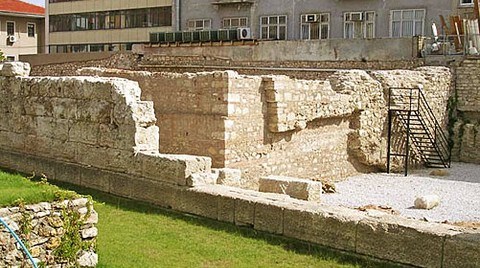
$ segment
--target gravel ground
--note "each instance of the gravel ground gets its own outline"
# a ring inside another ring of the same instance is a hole
[[[442,177],[429,176],[432,169],[413,170],[407,177],[397,174],[368,174],[356,176],[335,184],[337,193],[322,195],[322,201],[327,204],[343,206],[353,208],[368,205],[390,206],[404,216],[409,218],[424,219],[429,221],[440,222],[446,221],[451,222],[480,222],[480,165],[460,163],[452,163],[452,168],[447,170],[449,175]],[[413,208],[415,197],[429,194],[436,194],[442,199],[439,206],[430,210],[422,210]]]

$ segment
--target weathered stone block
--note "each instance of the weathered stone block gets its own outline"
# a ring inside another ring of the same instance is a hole
[[[133,188],[133,181],[137,179],[133,176],[123,175],[125,174],[116,173],[112,172],[112,173],[109,172],[107,176],[109,181],[109,192],[116,195],[129,198],[132,194]]]
[[[132,113],[133,118],[137,124],[137,126],[144,127],[155,125],[156,121],[154,106],[153,102],[151,101],[139,101],[132,108]]]
[[[228,196],[223,196],[219,195],[217,199],[218,199],[218,213],[217,220],[225,222],[234,223],[235,223],[235,207],[236,199],[232,197]]]
[[[311,201],[320,201],[320,197],[322,192],[322,183],[320,182],[296,178],[281,176],[269,176],[260,178],[259,183],[259,191],[264,192],[278,193],[282,194],[286,194],[294,198]]]
[[[158,151],[159,147],[159,128],[156,126],[151,126],[147,127],[138,127],[136,128],[135,137],[135,150],[138,151]]]
[[[69,163],[56,163],[52,166],[54,166],[55,178],[56,180],[74,184],[79,185],[80,185],[81,175],[82,171],[85,168],[78,165]]]
[[[98,140],[99,132],[99,124],[92,123],[86,122],[80,122],[76,121],[78,122],[72,122],[69,126],[69,141],[80,143],[90,144],[94,145],[97,144]]]
[[[278,204],[270,203],[260,203],[256,202],[255,207],[254,228],[257,230],[277,234],[283,234],[283,230],[284,224],[283,220],[284,216],[284,208],[279,206]]]
[[[204,172],[202,173],[195,173],[189,176],[186,181],[186,185],[191,187],[208,184],[215,184],[216,182],[216,178],[214,174],[212,173],[208,173]]]
[[[205,217],[212,219],[217,219],[218,211],[218,196],[210,193],[206,193],[199,191],[194,188],[188,189],[181,189],[180,194],[172,205],[173,209],[188,213]]]
[[[98,123],[108,123],[112,122],[112,116],[114,107],[110,100],[106,101],[106,100],[99,99],[97,100],[82,101],[77,103],[77,111],[76,116],[77,120],[82,121]]]
[[[15,133],[7,131],[0,131],[0,146],[3,148],[7,148],[14,149],[19,151],[23,151],[25,147],[25,139],[26,135],[25,134]]]
[[[471,268],[480,266],[480,232],[473,232],[471,233],[460,234],[446,237],[443,253],[443,267],[447,268],[464,267],[471,267]]]
[[[70,142],[67,142],[46,137],[40,137],[31,135],[27,135],[25,139],[25,151],[38,156],[46,156],[57,159],[67,160],[71,160],[75,159],[76,152],[76,148],[74,144]]]
[[[444,237],[457,232],[449,231],[446,226],[439,224],[426,223],[413,220],[409,220],[394,216],[387,215],[380,218],[371,218],[360,221],[357,228],[357,235],[356,252],[358,253],[407,264],[424,267],[442,267],[442,254]]]
[[[72,99],[60,98],[52,98],[51,102],[52,104],[53,110],[52,115],[54,118],[61,119],[70,119],[75,120],[78,113],[77,112],[77,100]],[[37,112],[41,112],[41,110]]]
[[[287,207],[284,212],[284,235],[302,240],[311,242],[342,250],[351,251],[355,251],[356,229],[356,225],[363,217],[358,212],[351,210],[331,207],[325,208],[308,209],[302,208],[291,208]]]
[[[170,184],[156,181],[141,179],[137,178],[131,182],[133,186],[131,197],[136,200],[144,201],[168,208],[172,208],[172,206],[177,200],[180,196],[181,188]]]
[[[239,199],[235,199],[235,224],[241,226],[249,226],[253,227],[254,225],[255,213],[255,204],[256,202],[252,200],[243,199],[237,198]]]
[[[194,173],[211,172],[211,159],[206,157],[202,157],[182,155],[166,155],[153,152],[151,154],[140,152],[137,156],[142,163],[142,175],[150,179],[164,181],[181,185],[187,185],[187,181],[186,179]]]
[[[88,168],[90,169],[84,169],[82,172],[80,180],[80,185],[86,187],[99,190],[102,191],[107,192],[109,191],[110,179],[109,174],[101,170],[93,168]]]
[[[223,169],[217,169],[216,172],[218,172],[218,176],[217,183],[218,184],[235,187],[239,187],[242,185],[241,178],[241,170],[237,169],[221,168]]]
[[[3,66],[0,70],[0,74],[1,76],[10,77],[18,76],[25,77],[29,76],[31,68],[30,69],[30,64],[26,62],[5,62],[4,61]]]

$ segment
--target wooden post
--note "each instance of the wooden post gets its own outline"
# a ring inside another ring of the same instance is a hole
[[[479,6],[479,0],[475,0],[473,1],[474,3],[474,18],[472,19],[479,19],[480,15]]]

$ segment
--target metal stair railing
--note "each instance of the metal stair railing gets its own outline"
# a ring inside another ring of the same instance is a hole
[[[401,156],[405,158],[405,176],[408,172],[408,161],[410,146],[410,138],[411,138],[416,150],[427,166],[440,165],[444,167],[450,167],[450,149],[447,137],[443,131],[426,99],[426,98],[421,88],[395,88],[393,87],[389,89],[388,112],[388,141],[387,164],[387,172],[390,173],[390,160],[391,156]],[[393,117],[398,117],[403,126],[406,130],[406,137],[405,154],[391,152],[392,127]],[[417,123],[413,125],[412,121]],[[434,155],[426,153],[434,153]]]
[[[448,139],[441,126],[438,122],[432,110],[427,101],[423,92],[420,88],[418,89],[419,95],[419,102],[420,106],[419,107],[419,117],[423,119],[423,118],[427,119],[433,128],[433,134],[434,144],[439,152],[439,155],[442,159],[443,164],[444,162],[445,167],[450,167],[451,163],[451,153],[449,144]]]

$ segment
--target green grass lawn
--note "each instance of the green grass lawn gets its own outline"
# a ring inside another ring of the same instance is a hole
[[[99,192],[76,187],[68,186],[83,194],[90,194],[95,202],[94,207],[99,214],[97,250],[99,257],[99,267],[247,267],[386,267],[390,264],[381,263],[347,254],[281,237],[257,232],[249,228],[242,228],[229,224],[182,214],[159,208],[143,203],[125,199]],[[0,173],[0,191],[2,198],[5,192],[10,196],[10,201],[0,201],[0,204],[10,204],[15,195],[34,202],[54,199],[57,188],[43,184],[35,184],[19,176]]]
[[[0,206],[11,206],[20,203],[32,204],[45,201],[51,201],[61,199],[65,197],[69,198],[75,195],[75,193],[65,191],[57,187],[40,182],[36,183],[20,175],[14,175],[0,171]]]

